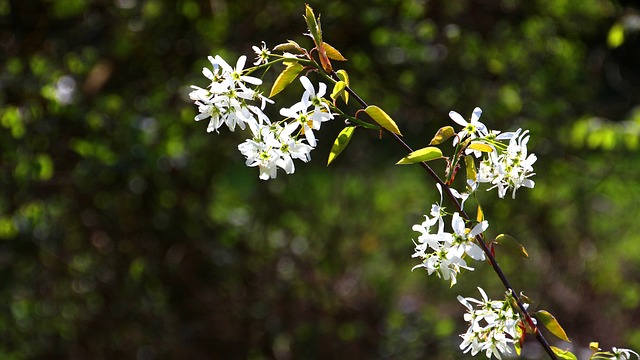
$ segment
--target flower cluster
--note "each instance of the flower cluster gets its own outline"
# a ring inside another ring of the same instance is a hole
[[[207,132],[218,131],[222,125],[226,125],[232,133],[237,125],[244,131],[246,124],[253,125],[269,123],[269,119],[263,111],[267,102],[274,103],[269,99],[263,96],[254,89],[250,88],[251,85],[257,86],[263,83],[260,79],[247,75],[243,71],[247,58],[243,55],[237,60],[235,68],[231,67],[224,59],[219,56],[208,58],[212,65],[212,70],[208,68],[203,68],[202,73],[210,82],[209,86],[205,89],[192,85],[193,90],[189,95],[198,107],[199,113],[195,118],[196,122],[210,117]],[[259,107],[254,103],[259,103]]]
[[[244,69],[247,59],[244,55],[238,59],[235,67],[231,67],[221,56],[210,57],[212,69],[204,68],[202,73],[210,82],[206,89],[194,85],[189,95],[198,107],[199,114],[194,117],[196,121],[210,118],[207,132],[218,131],[224,124],[233,132],[237,125],[242,131],[248,126],[253,136],[239,145],[238,149],[245,157],[247,166],[259,168],[259,178],[265,180],[276,178],[278,168],[282,169],[288,174],[295,172],[294,158],[307,163],[310,159],[310,151],[317,146],[314,132],[320,129],[321,123],[334,118],[324,97],[327,87],[324,83],[319,83],[318,91],[307,77],[301,75],[300,80],[305,90],[300,101],[289,108],[281,108],[279,113],[286,118],[277,122],[272,122],[264,111],[267,103],[274,104],[272,100],[262,95],[257,89],[262,80],[249,75],[255,68]],[[254,65],[258,66],[268,64],[270,52],[263,42],[261,47],[253,46],[257,56]]]
[[[465,298],[458,295],[458,301],[468,309],[463,318],[470,324],[466,333],[459,335],[464,339],[459,348],[465,353],[470,352],[474,356],[480,352],[484,352],[487,358],[495,357],[501,359],[502,355],[512,354],[512,344],[519,342],[523,333],[523,322],[520,313],[513,308],[511,296],[507,292],[505,300],[490,300],[482,288],[477,287],[483,299]]]
[[[466,256],[476,260],[484,260],[485,256],[483,251],[476,242],[478,236],[488,228],[488,221],[483,221],[477,224],[471,229],[467,227],[464,220],[458,212],[453,213],[451,223],[452,232],[445,232],[443,218],[446,214],[440,204],[433,204],[430,217],[426,215],[423,223],[414,225],[412,229],[420,233],[415,246],[415,251],[412,257],[422,258],[421,264],[417,265],[412,269],[424,267],[430,275],[436,272],[437,276],[450,281],[451,286],[455,285],[457,276],[462,269],[473,270],[465,261]],[[431,227],[438,224],[435,234],[431,232]]]
[[[512,197],[515,198],[516,190],[521,187],[533,188],[535,183],[529,178],[534,175],[533,166],[537,159],[536,155],[528,153],[527,146],[529,139],[528,130],[519,129],[514,132],[501,133],[500,131],[488,130],[486,126],[478,120],[483,112],[480,108],[476,107],[468,123],[459,113],[452,111],[448,114],[452,120],[463,127],[454,140],[454,145],[461,143],[466,143],[465,153],[469,154],[473,153],[478,159],[484,152],[472,146],[473,142],[489,145],[479,166],[476,181],[480,183],[489,183],[493,185],[487,190],[497,189],[499,198],[504,198],[508,190],[512,190]],[[506,144],[500,142],[506,140],[510,141]]]

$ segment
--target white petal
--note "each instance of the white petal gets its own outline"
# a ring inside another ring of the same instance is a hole
[[[202,72],[204,76],[211,80],[213,80],[214,76],[210,69],[206,68],[203,68]]]
[[[244,66],[246,62],[247,57],[244,55],[243,55],[239,57],[237,61],[235,71],[239,73],[241,73],[244,68]]]
[[[323,97],[326,92],[327,87],[325,83],[320,82],[318,92],[316,96],[319,97]]]
[[[449,114],[449,116],[453,121],[462,126],[467,126],[468,122],[458,113],[454,111],[450,111]]]
[[[217,63],[224,71],[231,73],[233,70],[229,64],[221,57],[218,55],[216,55],[215,59],[214,59],[216,64]]]
[[[484,260],[485,256],[484,252],[482,250],[477,244],[473,243],[471,243],[466,250],[466,252],[469,256],[475,260],[479,261]]]
[[[308,92],[315,95],[315,91],[312,84],[309,79],[305,76],[301,76],[300,79],[300,81],[307,92]]]
[[[476,107],[473,111],[471,119],[471,123],[477,123],[482,113],[482,110],[478,107]]]
[[[465,225],[463,220],[458,212],[453,213],[452,222],[452,227],[456,234],[461,235],[465,234],[464,233]]]

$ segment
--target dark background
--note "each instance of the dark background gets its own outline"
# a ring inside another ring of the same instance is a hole
[[[341,120],[324,125],[311,163],[298,165],[295,175],[260,182],[256,168],[247,168],[237,146],[247,134],[234,133],[206,134],[206,122],[193,122],[197,110],[187,97],[190,84],[208,85],[200,72],[208,55],[220,54],[231,63],[264,40],[271,47],[292,38],[307,48],[302,1],[0,0],[0,327],[0,357],[4,359],[184,359],[464,358],[457,347],[466,328],[457,295],[478,297],[477,285],[498,299],[503,290],[487,264],[477,264],[475,273],[464,273],[455,288],[413,267],[412,227],[439,197],[431,182],[418,167],[392,165],[405,154],[395,144],[373,132],[358,132],[349,147],[329,168],[325,166],[329,147],[342,126]],[[485,110],[482,119],[490,128],[508,130],[524,127],[531,130],[530,150],[538,154],[534,190],[521,189],[516,200],[497,200],[494,192],[481,195],[491,237],[504,232],[516,237],[532,254],[529,261],[498,252],[498,257],[515,287],[536,301],[531,308],[552,311],[573,341],[570,345],[550,337],[553,344],[580,352],[591,342],[640,350],[640,183],[640,11],[637,1],[360,0],[354,1],[310,1],[322,21],[325,39],[350,60],[338,65],[349,72],[354,89],[392,115],[413,147],[424,147],[438,127],[451,124],[447,114],[453,109],[468,117],[476,105]],[[524,346],[528,358],[544,358],[537,343]],[[290,104],[299,94],[292,90],[277,96],[278,104]]]

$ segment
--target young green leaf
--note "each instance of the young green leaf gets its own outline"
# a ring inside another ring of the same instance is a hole
[[[304,53],[304,49],[294,41],[290,40],[287,41],[289,42],[280,44],[274,47],[274,51],[291,52],[302,53],[300,54]]]
[[[443,157],[440,149],[436,147],[426,147],[421,149],[414,151],[409,154],[396,163],[397,165],[406,164],[411,164],[421,162],[429,161],[441,158]]]
[[[305,15],[304,17],[311,35],[314,40],[315,44],[321,43],[321,31],[319,25],[316,21],[316,18],[312,8],[306,3],[305,10]]]
[[[307,3],[306,8],[306,13],[305,18],[310,34],[314,41],[322,67],[326,73],[330,74],[333,70],[322,39],[322,32],[320,22],[320,16],[318,16],[317,21],[312,9]]]
[[[273,97],[280,92],[290,84],[298,75],[303,69],[303,66],[296,62],[286,62],[285,65],[287,66],[279,75],[275,81],[272,87],[269,97]]]
[[[506,234],[501,234],[496,237],[494,242],[502,247],[510,253],[526,258],[529,258],[529,254],[523,245],[519,243],[516,239]]]
[[[348,75],[346,71],[342,69],[341,69],[336,72],[336,73],[339,79],[345,83],[345,87],[349,87],[350,85],[349,79]],[[347,91],[343,91],[342,96],[345,102],[345,104],[348,104],[349,97],[349,93]]]
[[[563,350],[554,346],[550,346],[550,347],[554,353],[558,358],[558,359],[565,360],[578,360],[578,359],[574,354],[567,350]]]
[[[345,149],[352,137],[355,129],[354,125],[346,127],[340,132],[335,140],[330,152],[328,159],[327,166]]]
[[[347,61],[347,59],[336,49],[332,46],[325,42],[324,41],[324,46],[327,56],[331,59],[338,61]]]
[[[543,310],[540,310],[535,313],[536,318],[554,335],[560,339],[565,341],[570,342],[570,341],[566,334],[564,330],[554,316],[547,311]]]
[[[476,181],[477,175],[477,173],[474,159],[472,155],[466,155],[464,158],[465,163],[466,175],[467,179],[470,180]]]
[[[388,114],[378,107],[374,105],[370,105],[364,110],[368,115],[381,126],[387,130],[398,135],[402,136],[402,135],[398,127]]]
[[[476,142],[474,141],[469,144],[468,148],[474,150],[478,150],[482,152],[486,152],[489,153],[494,151],[493,147],[487,144],[480,142]]]
[[[451,137],[455,134],[454,130],[452,126],[444,126],[439,129],[430,142],[429,145],[438,145],[442,143]]]
[[[524,343],[526,333],[525,328],[524,326],[517,326],[516,330],[518,334],[519,341],[515,341],[514,343],[514,347],[517,355],[520,356],[523,343]]]
[[[344,90],[346,86],[345,82],[343,81],[339,81],[335,83],[333,90],[330,96],[331,96],[331,98],[335,100],[339,97],[345,94]]]

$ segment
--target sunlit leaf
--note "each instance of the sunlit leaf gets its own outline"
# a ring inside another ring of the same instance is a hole
[[[354,126],[350,126],[344,128],[338,135],[334,142],[329,155],[327,165],[329,165],[346,147],[350,141],[353,135],[355,128]]]
[[[560,339],[565,341],[570,342],[570,341],[566,334],[564,330],[554,316],[547,311],[543,310],[540,310],[535,313],[537,319],[554,335]]]
[[[426,147],[421,149],[414,151],[400,160],[395,164],[410,164],[438,159],[443,157],[440,149],[436,147]]]
[[[521,352],[522,346],[524,342],[526,334],[525,327],[521,324],[519,324],[516,328],[518,336],[518,341],[514,342],[514,347],[517,355],[520,356]]]
[[[477,214],[476,219],[479,223],[480,222],[484,221],[484,214],[482,208],[480,204],[478,204],[477,210]]]
[[[296,62],[288,62],[284,64],[288,66],[279,74],[272,87],[269,97],[273,97],[280,92],[290,84],[298,75],[303,69],[303,66]]]
[[[274,47],[274,51],[291,52],[304,53],[304,49],[294,41],[290,40],[287,41],[289,42],[280,44]]]
[[[468,180],[471,180],[476,181],[477,175],[477,173],[475,165],[475,161],[472,155],[468,155],[464,157],[466,172],[466,176]]]
[[[332,46],[325,42],[324,41],[324,46],[327,56],[331,59],[338,61],[347,61],[347,59],[336,49]]]
[[[521,354],[521,346],[520,342],[515,342],[514,344],[514,348],[517,356],[520,356]]]
[[[565,360],[578,360],[578,359],[574,354],[567,350],[563,350],[554,346],[549,347],[551,348],[554,353],[558,358],[558,359]]]
[[[346,86],[346,83],[343,81],[339,81],[335,83],[333,90],[330,96],[331,96],[332,99],[336,100],[336,99],[344,94],[344,90]]]
[[[398,135],[402,135],[396,123],[392,120],[390,116],[380,108],[374,105],[369,105],[365,110],[366,113],[381,126],[387,130]]]
[[[589,345],[589,349],[594,352],[600,351],[599,342],[591,342]]]
[[[519,243],[516,239],[509,235],[505,234],[499,234],[495,239],[495,243],[499,245],[510,253],[516,255],[526,258],[529,258],[529,254],[523,245]]]
[[[444,126],[439,129],[430,142],[429,145],[437,145],[442,143],[454,135],[455,135],[455,132],[452,126]]]
[[[311,7],[307,3],[306,8],[306,12],[305,18],[310,34],[314,41],[322,67],[327,73],[332,73],[332,67],[323,42],[322,39],[322,32],[320,23],[319,16],[317,21]]]
[[[468,148],[474,150],[478,150],[482,152],[486,152],[489,153],[494,151],[493,147],[485,143],[479,142],[474,142],[476,141],[472,142],[468,145]]]
[[[336,73],[339,79],[345,83],[346,87],[350,87],[349,77],[346,71],[342,69],[341,69],[336,72]],[[349,93],[345,90],[342,94],[342,96],[345,102],[345,104],[348,104],[349,97]]]

